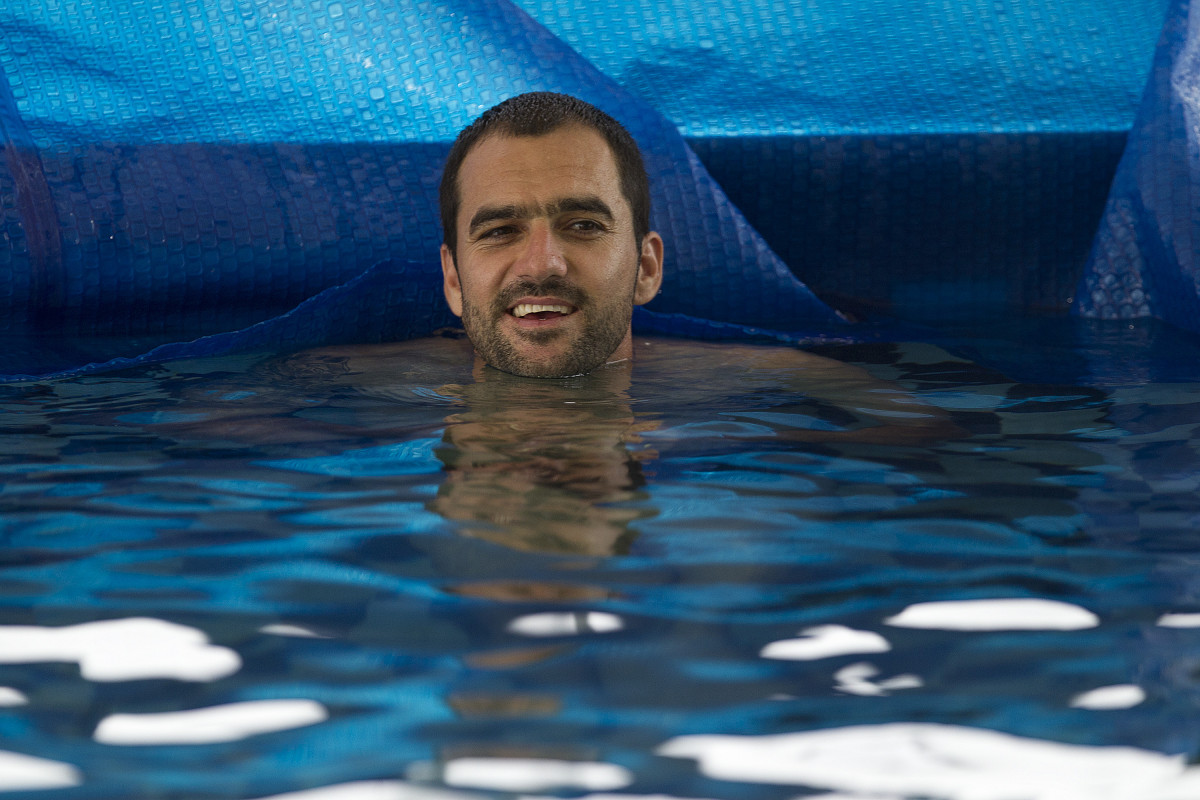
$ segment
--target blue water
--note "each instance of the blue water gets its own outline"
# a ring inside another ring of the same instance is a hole
[[[1200,464],[1200,386],[1194,341],[1155,326],[1025,321],[931,341],[828,346],[810,353],[779,347],[640,339],[634,362],[561,382],[513,378],[475,365],[462,339],[192,361],[1,388],[0,791],[35,798],[337,798],[660,795],[682,798],[1178,798],[1199,796],[1200,716]]]

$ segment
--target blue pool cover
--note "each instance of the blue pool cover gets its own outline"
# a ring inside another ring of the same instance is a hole
[[[1108,200],[1079,294],[1079,308],[1085,315],[1119,320],[1153,316],[1193,331],[1200,331],[1200,8],[1190,15],[1187,1],[1173,4],[1160,39],[1148,85]]]
[[[455,133],[486,108],[524,90],[574,93],[610,112],[630,129],[646,154],[653,190],[653,224],[668,244],[664,292],[636,320],[642,330],[712,336],[765,332],[793,341],[846,334],[850,327],[835,310],[900,312],[910,302],[1079,310],[1100,317],[1154,315],[1199,331],[1195,246],[1197,58],[1185,1],[975,0],[953,4],[899,0],[820,0],[813,2],[690,0],[369,2],[365,0],[18,0],[0,9],[0,228],[0,333],[7,341],[0,374],[32,376],[236,349],[382,341],[425,335],[454,321],[442,304],[436,193],[442,160]],[[1153,72],[1090,259],[1086,255],[1154,56]]]

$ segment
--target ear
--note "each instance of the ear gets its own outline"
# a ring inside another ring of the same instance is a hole
[[[661,285],[663,273],[663,258],[664,248],[662,239],[656,232],[650,231],[642,240],[638,274],[635,287],[634,304],[639,305],[646,303],[653,299],[657,294]]]
[[[446,301],[453,314],[458,317],[462,317],[462,290],[454,258],[447,245],[443,244],[440,251],[441,263],[443,274],[443,289]]]

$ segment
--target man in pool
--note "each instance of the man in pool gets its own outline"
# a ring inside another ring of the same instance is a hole
[[[663,241],[649,226],[649,183],[637,145],[620,123],[595,107],[568,95],[537,92],[513,97],[487,111],[459,134],[448,157],[440,188],[440,206],[444,237],[441,253],[445,297],[452,312],[457,315],[478,355],[490,366],[523,377],[563,377],[583,374],[632,356],[631,318],[633,306],[647,302],[657,294],[662,279]]]

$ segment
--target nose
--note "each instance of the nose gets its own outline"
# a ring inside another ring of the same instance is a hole
[[[530,226],[524,246],[517,258],[514,265],[516,276],[538,280],[551,275],[565,275],[567,271],[567,261],[560,242],[556,236],[551,225],[538,219]]]

